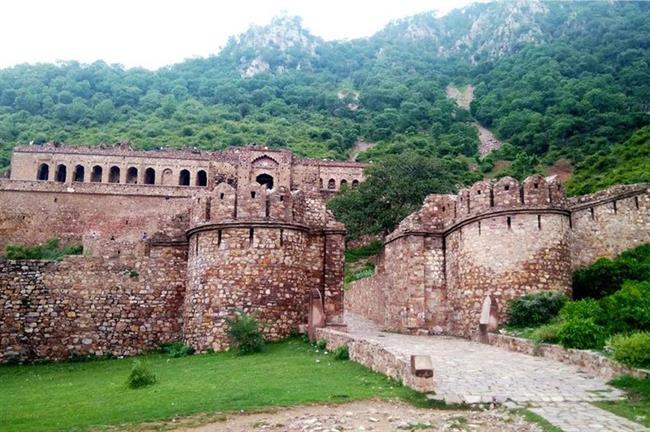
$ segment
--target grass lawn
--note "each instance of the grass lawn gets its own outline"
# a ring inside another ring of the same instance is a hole
[[[145,422],[205,412],[251,410],[272,406],[282,406],[318,402],[327,403],[375,397],[396,397],[414,403],[425,403],[425,397],[351,361],[336,361],[331,354],[317,353],[314,347],[299,339],[292,339],[284,342],[268,345],[266,352],[242,357],[231,353],[219,353],[173,358],[160,354],[150,354],[137,357],[156,374],[158,381],[155,385],[135,390],[126,387],[126,380],[133,362],[131,358],[89,361],[81,363],[57,363],[0,367],[0,431],[81,431],[93,426]]]
[[[627,376],[611,380],[610,384],[616,387],[627,391],[629,396],[627,400],[612,402],[597,402],[596,405],[615,414],[640,423],[650,428],[650,379],[637,379]]]

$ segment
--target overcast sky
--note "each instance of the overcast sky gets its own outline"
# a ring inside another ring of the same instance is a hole
[[[0,27],[0,68],[22,63],[51,62],[62,60],[76,60],[87,63],[100,59],[129,67],[140,66],[153,69],[189,58],[217,53],[231,35],[242,33],[252,24],[267,24],[273,16],[284,12],[302,17],[304,26],[314,34],[327,40],[357,38],[371,35],[393,19],[431,10],[444,14],[455,8],[470,4],[472,0],[233,0],[226,1],[202,0],[1,0],[0,9],[3,18]]]

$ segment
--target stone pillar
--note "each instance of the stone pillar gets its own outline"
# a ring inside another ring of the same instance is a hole
[[[324,264],[323,268],[324,292],[323,299],[325,316],[327,325],[339,325],[343,324],[343,284],[344,262],[345,243],[344,232],[338,231],[326,232],[324,236]]]

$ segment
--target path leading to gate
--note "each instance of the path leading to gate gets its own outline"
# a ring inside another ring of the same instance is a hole
[[[528,407],[564,431],[649,431],[643,426],[593,406],[589,402],[601,400],[617,400],[625,397],[623,392],[606,384],[604,379],[587,374],[576,366],[558,362],[545,358],[507,351],[503,349],[458,338],[438,336],[414,336],[382,332],[376,325],[353,314],[346,314],[349,336],[379,344],[386,350],[407,361],[414,354],[430,355],[433,365],[436,397],[451,403],[466,403],[470,404],[495,402]]]

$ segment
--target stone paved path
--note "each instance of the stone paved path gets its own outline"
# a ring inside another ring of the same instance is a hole
[[[352,314],[347,314],[348,333],[355,338],[360,338],[380,344],[387,350],[399,357],[409,359],[412,354],[430,355],[433,363],[436,397],[449,403],[465,403],[496,402],[530,407],[549,421],[565,431],[649,431],[642,426],[595,407],[587,402],[599,400],[616,400],[626,397],[623,392],[609,385],[601,378],[589,375],[574,366],[539,357],[516,353],[492,346],[450,337],[433,337],[413,336],[382,332],[372,323]]]

